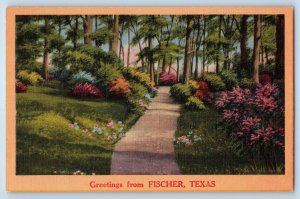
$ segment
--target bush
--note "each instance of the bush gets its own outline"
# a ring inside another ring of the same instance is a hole
[[[187,100],[191,95],[192,94],[190,86],[183,84],[179,83],[174,85],[170,88],[170,90],[171,96],[177,101],[185,103]]]
[[[16,82],[16,93],[26,93],[28,89],[27,85],[21,82]]]
[[[93,85],[86,83],[78,83],[80,84],[76,84],[72,89],[70,94],[75,97],[103,97],[103,95],[101,91],[96,87]]]
[[[123,78],[119,78],[111,82],[110,87],[110,91],[109,89],[110,94],[111,94],[118,97],[126,97],[130,95],[131,93],[130,86],[128,82],[129,81],[127,81]]]
[[[249,78],[242,78],[239,83],[239,86],[244,89],[248,88],[249,89],[253,89],[255,88],[255,84],[253,80]]]
[[[189,80],[188,84],[189,84],[190,87],[192,92],[194,92],[199,89],[199,86],[197,81],[193,80]]]
[[[173,85],[177,83],[177,78],[175,74],[164,73],[160,73],[159,77],[159,81],[160,85]]]
[[[70,82],[71,84],[82,83],[88,83],[93,84],[97,83],[97,82],[96,78],[89,73],[85,71],[81,71],[81,70],[77,73],[72,75]]]
[[[153,87],[154,87],[155,83],[151,81],[150,76],[149,74],[139,71],[138,70],[138,69],[132,67],[128,67],[123,69],[123,74],[127,80],[128,79],[129,79],[142,84],[149,89]]]
[[[219,75],[212,73],[205,73],[203,76],[203,80],[208,83],[210,90],[215,92],[225,90],[226,87],[222,79]]]
[[[227,91],[228,90],[232,90],[232,88],[238,85],[238,82],[237,75],[233,72],[229,70],[224,70],[219,73],[219,74],[222,79],[224,82],[226,86]]]
[[[71,73],[70,70],[66,69],[61,70],[57,71],[56,75],[55,75],[57,79],[63,82],[65,82],[69,81],[71,77]]]
[[[265,85],[269,83],[270,85],[272,83],[272,79],[270,75],[268,74],[263,74],[259,76],[259,82],[263,85]]]
[[[34,72],[29,73],[27,70],[22,70],[17,73],[17,79],[26,84],[28,84],[33,85],[43,81],[43,78],[38,73]]]
[[[150,102],[149,98],[146,98],[147,94],[149,95],[147,88],[141,84],[140,83],[130,82],[130,86],[132,93],[132,95],[140,99],[144,99],[143,100],[148,102],[149,100]]]
[[[190,96],[185,104],[185,107],[190,110],[204,110],[205,108],[205,106],[203,102],[196,97],[192,96],[191,97]]]

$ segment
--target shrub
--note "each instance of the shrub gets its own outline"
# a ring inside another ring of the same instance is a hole
[[[71,73],[70,70],[66,69],[62,69],[62,70],[57,71],[56,75],[55,75],[57,79],[63,82],[65,82],[69,81],[70,77],[71,77]]]
[[[191,95],[192,94],[190,86],[183,84],[179,83],[174,85],[170,88],[170,90],[171,96],[177,101],[185,103],[187,100]]]
[[[210,92],[208,85],[205,81],[200,81],[196,84],[198,84],[198,89],[201,90],[206,94],[209,92]]]
[[[130,82],[130,86],[132,95],[133,95],[140,99],[147,100],[145,96],[148,92],[147,88],[141,84],[140,83]]]
[[[185,107],[190,110],[204,110],[205,108],[205,106],[203,102],[196,97],[192,96],[191,97],[190,96],[185,104]]]
[[[197,81],[193,80],[189,80],[189,82],[188,83],[192,91],[193,92],[194,92],[199,89],[199,86]]]
[[[85,71],[81,71],[81,70],[77,73],[72,75],[70,82],[71,84],[82,83],[86,83],[95,84],[97,82],[96,78],[89,73]]]
[[[75,97],[102,97],[103,95],[101,91],[96,87],[93,85],[86,83],[79,83],[74,86],[73,87],[70,94]]]
[[[131,93],[130,86],[128,82],[129,81],[127,81],[123,78],[119,78],[111,82],[110,87],[110,94],[120,97],[126,97],[130,95]]]
[[[237,142],[243,146],[249,152],[255,155],[260,161],[264,160],[268,166],[274,169],[274,162],[276,167],[277,163],[284,150],[284,111],[283,102],[280,98],[279,90],[276,85],[267,84],[265,85],[259,84],[254,91],[247,89],[242,89],[238,86],[231,91],[223,92],[216,101],[215,105],[222,115],[222,120],[221,118],[222,125],[226,132]]]
[[[133,67],[128,67],[123,69],[123,75],[124,75],[126,79],[130,79],[137,82],[142,84],[149,89],[153,87],[154,87],[155,83],[151,81],[150,76],[149,74],[142,72],[137,69]]]
[[[239,83],[239,86],[244,89],[253,89],[255,88],[255,84],[253,80],[249,78],[242,78]]]
[[[35,84],[39,82],[42,82],[43,80],[43,78],[38,73],[34,72],[29,73],[27,70],[22,70],[17,73],[17,79],[26,84],[34,85]]]
[[[205,73],[203,76],[203,80],[208,83],[210,90],[215,92],[224,90],[225,89],[225,85],[222,79],[219,75],[212,73]]]
[[[259,81],[262,85],[271,84],[272,83],[272,79],[270,75],[268,74],[263,74],[259,76]]]
[[[21,82],[16,82],[16,93],[26,93],[28,89],[27,85]]]
[[[238,85],[238,82],[237,75],[233,72],[229,70],[224,70],[219,73],[219,74],[222,79],[224,82],[226,86],[227,91],[228,90],[232,90],[232,88]]]
[[[164,73],[160,73],[159,77],[159,81],[160,85],[173,85],[177,83],[177,78],[175,74]]]

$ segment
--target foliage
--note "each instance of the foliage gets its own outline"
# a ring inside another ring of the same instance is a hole
[[[203,102],[198,98],[197,97],[191,96],[191,98],[190,96],[185,104],[185,107],[189,110],[201,110],[205,109],[205,106]]]
[[[75,74],[73,74],[70,81],[72,84],[83,83],[96,84],[97,82],[96,77],[95,77],[89,73],[85,71],[81,71],[81,70]]]
[[[26,93],[28,89],[27,85],[21,82],[17,81],[16,84],[16,93]]]
[[[222,112],[222,121],[224,129],[228,132],[230,136],[238,142],[243,150],[252,154],[254,162],[262,160],[266,162],[266,167],[269,169],[277,169],[280,164],[282,166],[284,146],[284,107],[279,98],[279,91],[277,86],[269,84],[263,85],[259,84],[253,92],[248,89],[244,90],[238,87],[235,88],[231,91],[223,92],[220,97],[216,101],[216,107]]]
[[[155,84],[155,83],[151,81],[150,76],[149,74],[139,71],[137,68],[133,67],[128,67],[123,69],[123,74],[126,79],[134,80],[135,81],[142,84],[149,89],[153,87]]]
[[[199,90],[199,86],[197,81],[193,80],[189,80],[188,84],[189,84],[190,87],[192,92],[194,93],[198,88]]]
[[[173,85],[177,83],[177,78],[175,74],[169,73],[171,74],[167,73],[160,73],[159,78],[159,84],[162,85]]]
[[[242,78],[241,80],[240,78],[239,85],[240,87],[244,89],[254,89],[255,87],[255,81],[254,83],[253,79],[247,78]]]
[[[271,84],[272,83],[272,79],[270,75],[268,74],[261,74],[259,77],[259,81],[262,85]]]
[[[173,98],[177,101],[180,102],[185,103],[191,95],[191,90],[189,86],[184,84],[179,83],[174,85],[170,88],[170,93]]]
[[[27,84],[33,85],[43,81],[43,78],[36,72],[30,72],[30,73],[26,70],[22,70],[18,72],[16,76],[18,80],[19,80],[24,83]]]
[[[229,90],[230,90],[234,87],[238,85],[238,81],[237,76],[233,71],[229,70],[222,70],[219,74],[226,86],[226,89]]]
[[[222,79],[219,75],[212,73],[205,73],[203,76],[203,80],[208,83],[210,90],[215,92],[224,90],[225,89],[225,85]]]
[[[91,84],[87,83],[78,83],[73,86],[73,87],[70,94],[75,97],[103,97],[103,95],[101,91],[95,86]]]
[[[127,81],[123,78],[119,78],[111,82],[110,86],[110,90],[109,91],[111,95],[121,97],[128,97],[131,93],[129,82]]]

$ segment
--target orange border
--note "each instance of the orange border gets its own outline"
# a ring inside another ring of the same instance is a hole
[[[294,56],[293,7],[74,7],[73,7],[18,7],[14,8],[7,8],[7,17],[6,34],[7,40],[6,49],[7,63],[6,72],[7,76],[6,85],[6,126],[7,130],[6,145],[6,191],[27,191],[34,192],[38,191],[57,192],[132,192],[155,192],[153,191],[166,192],[174,191],[181,192],[210,192],[221,191],[225,192],[234,191],[293,191],[294,167],[294,97]],[[16,115],[15,86],[15,15],[75,15],[79,14],[87,14],[91,15],[102,14],[133,14],[137,15],[148,14],[175,14],[179,15],[188,14],[199,14],[203,15],[214,14],[246,14],[250,15],[257,14],[285,14],[285,20],[285,102],[286,113],[285,122],[286,135],[285,142],[286,150],[285,155],[286,171],[285,175],[157,175],[135,175],[79,176],[56,176],[50,175],[44,176],[40,175],[30,176],[15,176],[16,164],[16,123],[15,119]],[[190,180],[212,180],[216,181],[216,187],[212,188],[193,188],[188,186],[184,189],[176,188],[151,188],[147,187],[149,180],[182,180],[187,186]],[[131,188],[123,187],[118,189],[110,188],[96,189],[90,188],[89,183],[93,180],[97,182],[127,183],[127,181],[143,183],[147,186],[143,188]]]

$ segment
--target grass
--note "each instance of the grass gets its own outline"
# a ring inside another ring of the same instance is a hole
[[[94,133],[83,133],[82,129],[87,128],[91,131],[95,123],[105,127],[108,120],[119,121],[123,121],[125,125],[124,129],[129,129],[137,118],[136,115],[128,113],[128,109],[125,103],[120,100],[92,99],[79,99],[68,97],[68,91],[58,82],[49,82],[42,85],[29,87],[28,93],[23,93],[17,94],[17,175],[56,174],[72,174],[79,170],[85,174],[109,174],[110,170],[111,158],[115,141],[108,141],[104,135],[97,135]],[[76,121],[80,127],[78,130],[68,127],[69,123]],[[108,134],[112,134],[112,130],[107,129]]]
[[[191,145],[187,146],[175,144],[176,159],[182,174],[263,174],[280,173],[280,171],[268,171],[263,168],[255,168],[251,166],[250,157],[243,153],[238,153],[233,142],[219,129],[217,124],[218,120],[218,113],[214,108],[208,107],[208,109],[200,111],[191,111],[183,109],[182,108],[181,115],[178,120],[178,128],[175,135],[177,137],[188,134],[188,132],[192,131],[194,135],[200,136],[201,140],[196,142]]]

